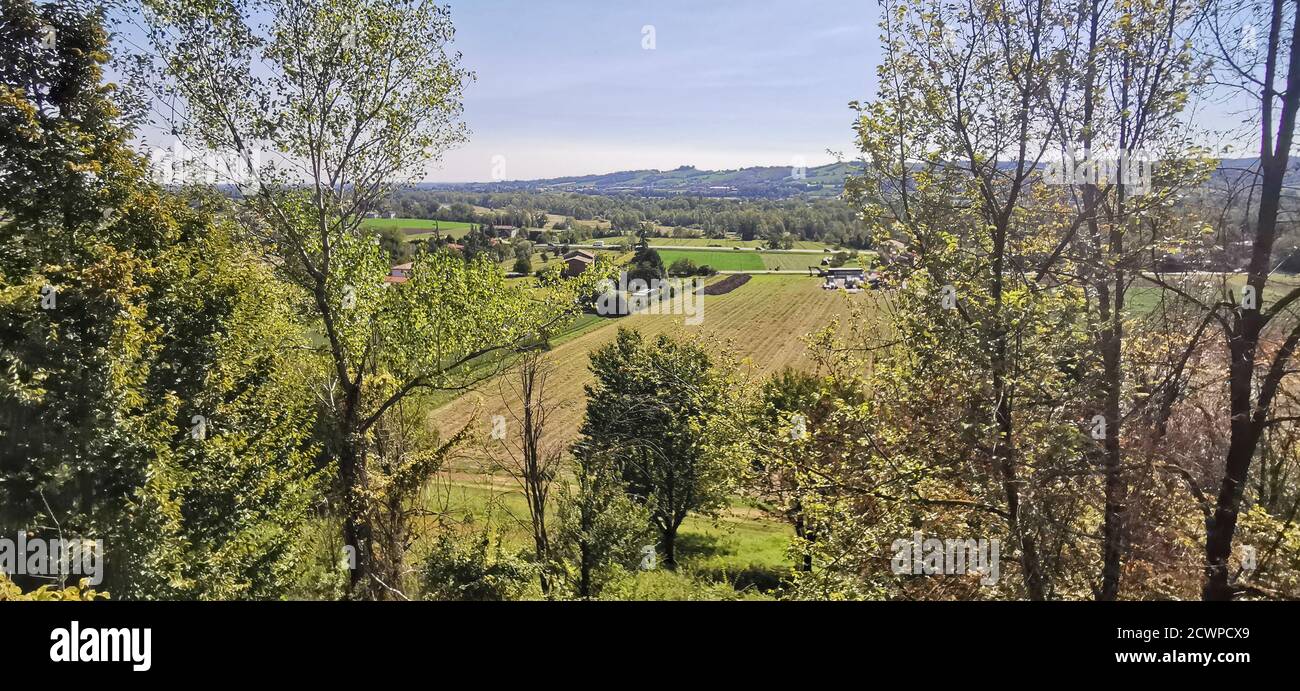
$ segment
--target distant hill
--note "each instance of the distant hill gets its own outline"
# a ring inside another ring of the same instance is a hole
[[[441,184],[429,183],[419,186],[425,188],[480,192],[549,191],[610,195],[633,194],[644,196],[666,196],[685,195],[718,197],[777,198],[796,196],[832,197],[841,194],[845,178],[851,173],[863,170],[860,163],[836,163],[798,171],[788,166],[765,166],[716,171],[698,169],[691,166],[684,166],[671,170],[639,170],[538,180]]]
[[[671,170],[637,170],[536,180],[464,183],[423,183],[419,188],[477,192],[572,192],[607,195],[628,194],[655,197],[684,195],[714,197],[758,198],[815,197],[836,197],[842,192],[845,179],[850,175],[863,172],[861,162],[842,162],[822,166],[808,167],[801,176],[790,166],[763,166],[713,171],[684,166]],[[1210,182],[1211,187],[1221,186],[1256,164],[1255,158],[1224,159]],[[1287,175],[1288,184],[1300,183],[1300,161],[1296,161]]]

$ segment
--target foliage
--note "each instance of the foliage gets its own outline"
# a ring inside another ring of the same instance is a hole
[[[421,572],[422,598],[428,600],[479,601],[498,601],[518,599],[528,588],[536,577],[537,567],[522,556],[506,553],[496,536],[486,528],[481,533],[464,538],[448,533],[440,533],[423,563]]]
[[[2,571],[0,571],[0,602],[11,601],[90,601],[109,598],[109,593],[97,591],[90,587],[84,579],[77,585],[59,589],[49,585],[42,586],[32,591],[25,593]]]
[[[375,232],[375,237],[387,255],[390,264],[399,264],[408,262],[413,258],[414,249],[411,243],[407,241],[406,236],[402,229],[395,227],[380,227]]]
[[[630,262],[627,273],[629,281],[638,279],[648,283],[654,280],[664,278],[666,274],[663,261],[658,252],[647,245],[638,247]]]
[[[209,147],[235,151],[247,160],[254,149],[267,148],[288,157],[315,160],[308,185],[295,184],[293,166],[274,162],[249,167],[256,180],[246,199],[247,226],[263,235],[282,274],[304,292],[330,368],[324,401],[326,452],[336,460],[344,517],[344,539],[358,553],[352,586],[355,597],[386,598],[396,588],[385,581],[403,570],[396,554],[379,550],[375,542],[371,460],[374,429],[386,412],[414,392],[463,389],[491,373],[475,367],[485,359],[533,345],[538,334],[577,315],[577,299],[601,278],[594,270],[573,281],[541,281],[536,288],[506,284],[495,261],[473,251],[475,234],[466,237],[465,261],[440,249],[416,251],[409,281],[391,287],[384,279],[390,269],[384,251],[359,230],[362,220],[397,183],[414,177],[465,136],[458,120],[462,87],[471,77],[447,48],[455,32],[446,6],[397,0],[327,0],[263,6],[255,1],[231,0],[210,4],[153,0],[146,2],[150,41],[159,58],[164,96],[179,96],[188,118],[171,124],[187,137]]]
[[[230,225],[216,218],[223,200],[199,194],[184,197],[161,190],[148,179],[145,164],[124,145],[131,134],[112,102],[113,88],[101,85],[106,43],[100,11],[66,3],[40,8],[14,0],[4,6],[10,29],[4,34],[6,62],[2,91],[4,119],[1,169],[7,179],[0,196],[0,244],[7,248],[0,269],[0,361],[8,374],[0,383],[5,419],[0,420],[0,510],[4,525],[105,539],[107,583],[118,597],[252,598],[277,596],[295,578],[299,537],[315,491],[310,405],[304,393],[298,347],[303,340],[288,308],[289,298]],[[39,48],[38,28],[45,22],[57,28],[56,57]]]
[[[617,465],[606,456],[578,446],[575,450],[574,484],[560,485],[556,504],[557,526],[554,532],[553,553],[571,591],[579,598],[599,597],[607,586],[620,580],[641,562],[643,546],[649,543],[650,510],[647,506],[634,500],[624,490]]]
[[[694,276],[698,271],[697,265],[689,258],[683,257],[674,261],[668,268],[668,275],[673,276]]]
[[[660,534],[667,567],[675,566],[674,542],[678,528],[689,512],[713,514],[725,505],[726,496],[738,480],[738,441],[734,434],[737,390],[724,364],[718,367],[699,344],[679,341],[661,335],[648,344],[639,332],[620,328],[615,341],[591,353],[591,368],[597,383],[587,386],[587,410],[580,443],[592,452],[616,454],[626,492],[651,507],[652,522]]]
[[[742,599],[741,595],[728,584],[704,580],[687,571],[654,570],[645,572],[639,572],[630,577],[619,580],[606,590],[601,599],[627,601],[732,601]]]

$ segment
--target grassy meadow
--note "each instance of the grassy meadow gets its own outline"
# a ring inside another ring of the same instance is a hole
[[[662,260],[665,267],[669,267],[676,261],[683,258],[691,260],[698,266],[707,265],[718,271],[761,271],[765,269],[763,261],[757,252],[743,252],[728,250],[711,251],[707,250],[681,250],[661,249],[656,250]]]
[[[474,224],[457,221],[438,221],[427,219],[393,218],[368,218],[363,221],[362,227],[377,229],[395,228],[405,231],[408,239],[415,239],[432,236],[436,228],[444,237],[459,238],[467,234]]]
[[[685,246],[707,248],[713,247],[727,249],[734,247],[751,248],[761,248],[767,245],[766,240],[743,240],[731,238],[722,239],[704,238],[689,238],[655,237],[649,239],[649,243],[652,247],[661,246]],[[793,249],[810,250],[821,250],[832,247],[830,245],[816,241],[798,240],[794,242]]]
[[[831,253],[801,253],[769,251],[736,250],[728,249],[702,249],[698,250],[664,249],[656,250],[667,267],[680,258],[686,258],[701,266],[706,265],[720,271],[806,271],[811,267],[819,267],[824,258],[831,256]],[[857,262],[851,260],[848,265],[858,265],[861,260]]]
[[[1161,274],[1158,279],[1189,294],[1196,296],[1204,302],[1212,302],[1222,296],[1225,287],[1238,300],[1241,296],[1241,290],[1246,282],[1246,276],[1240,273],[1226,274],[1194,273],[1172,273]],[[1150,313],[1158,307],[1163,288],[1144,278],[1135,278],[1126,294],[1127,305],[1131,311],[1137,314]],[[1300,275],[1274,273],[1270,277],[1259,305],[1265,308],[1271,303],[1300,285]],[[1166,299],[1182,299],[1170,294]]]
[[[794,532],[791,527],[738,500],[716,520],[692,516],[683,523],[678,538],[679,573],[639,574],[628,587],[641,591],[640,599],[655,599],[653,594],[667,588],[698,591],[698,586],[688,583],[692,576],[724,584],[744,597],[762,599],[767,597],[793,565],[786,551]],[[468,535],[491,525],[504,548],[511,551],[524,551],[532,548],[528,509],[521,490],[508,477],[472,472],[455,472],[444,475],[426,488],[424,501],[437,518]],[[736,592],[715,592],[714,597],[735,597]],[[683,582],[662,583],[664,579]]]

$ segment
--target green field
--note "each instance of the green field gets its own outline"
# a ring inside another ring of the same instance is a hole
[[[437,221],[429,219],[394,218],[370,218],[363,221],[363,227],[379,229],[388,228],[395,228],[403,230],[413,230],[418,229],[425,232],[407,233],[408,239],[416,239],[432,235],[436,228],[445,237],[456,238],[463,237],[475,225],[467,222],[451,221]]]
[[[792,270],[805,271],[810,267],[818,267],[823,258],[831,256],[830,254],[823,255],[796,253],[765,252],[760,255],[765,268],[769,270],[777,270],[788,271]]]
[[[665,267],[670,267],[673,262],[683,258],[689,259],[699,266],[707,265],[718,271],[765,271],[763,260],[758,252],[747,252],[727,250],[656,250],[663,262]]]
[[[1208,303],[1223,299],[1225,287],[1231,291],[1235,299],[1239,299],[1247,277],[1241,273],[1225,274],[1191,273],[1187,274],[1167,273],[1161,275],[1160,280]],[[1128,309],[1135,314],[1145,314],[1154,311],[1159,305],[1162,295],[1172,303],[1186,302],[1174,293],[1141,278],[1135,280],[1125,296]],[[1270,276],[1261,301],[1261,307],[1265,307],[1300,285],[1300,276],[1276,273]]]
[[[561,327],[549,339],[550,348],[555,348],[599,328],[614,323],[614,319],[587,313],[583,313]],[[517,360],[517,356],[500,356],[494,355],[483,357],[473,362],[468,371],[469,375],[475,378],[505,370],[509,365]],[[463,394],[458,391],[438,391],[429,395],[427,401],[433,408],[454,401]]]
[[[750,248],[766,246],[766,241],[762,240],[717,239],[701,238],[682,238],[661,237],[657,238],[649,238],[649,245],[654,246],[698,246],[703,248],[714,247],[725,249],[736,247]],[[793,249],[803,249],[820,250],[830,247],[828,244],[816,241],[801,241],[795,241]]]
[[[658,252],[666,268],[679,258],[687,258],[701,266],[706,265],[720,271],[806,271],[811,267],[819,267],[823,259],[832,254],[794,253],[787,252],[717,249],[685,250],[659,249]],[[847,264],[855,266],[860,262],[851,260]]]

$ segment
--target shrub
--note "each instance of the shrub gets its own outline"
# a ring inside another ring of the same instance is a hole
[[[711,582],[705,579],[697,578],[687,571],[672,571],[660,569],[652,571],[638,571],[611,584],[602,595],[600,599],[634,601],[720,601],[740,599],[742,595],[725,582]]]
[[[575,460],[575,483],[559,487],[553,547],[560,573],[575,596],[581,598],[599,597],[606,587],[622,580],[640,564],[642,546],[653,542],[649,529],[650,510],[626,494],[619,478],[617,465],[604,456],[578,451]]]
[[[744,567],[735,568],[717,567],[695,567],[694,572],[696,577],[715,582],[725,582],[738,592],[751,591],[770,594],[780,591],[789,579],[791,573],[789,567],[776,567],[752,563]]]
[[[700,269],[691,259],[682,257],[673,262],[668,269],[669,276],[695,276]]]
[[[108,599],[108,593],[96,591],[88,585],[87,579],[82,579],[77,585],[59,589],[52,585],[44,585],[24,594],[20,587],[11,580],[5,572],[0,571],[0,602],[7,601],[86,601],[98,599]]]
[[[466,538],[444,533],[439,536],[423,564],[421,572],[421,593],[424,600],[481,601],[501,601],[519,599],[537,579],[537,566],[518,555],[506,553],[490,531],[485,529],[481,534]]]

